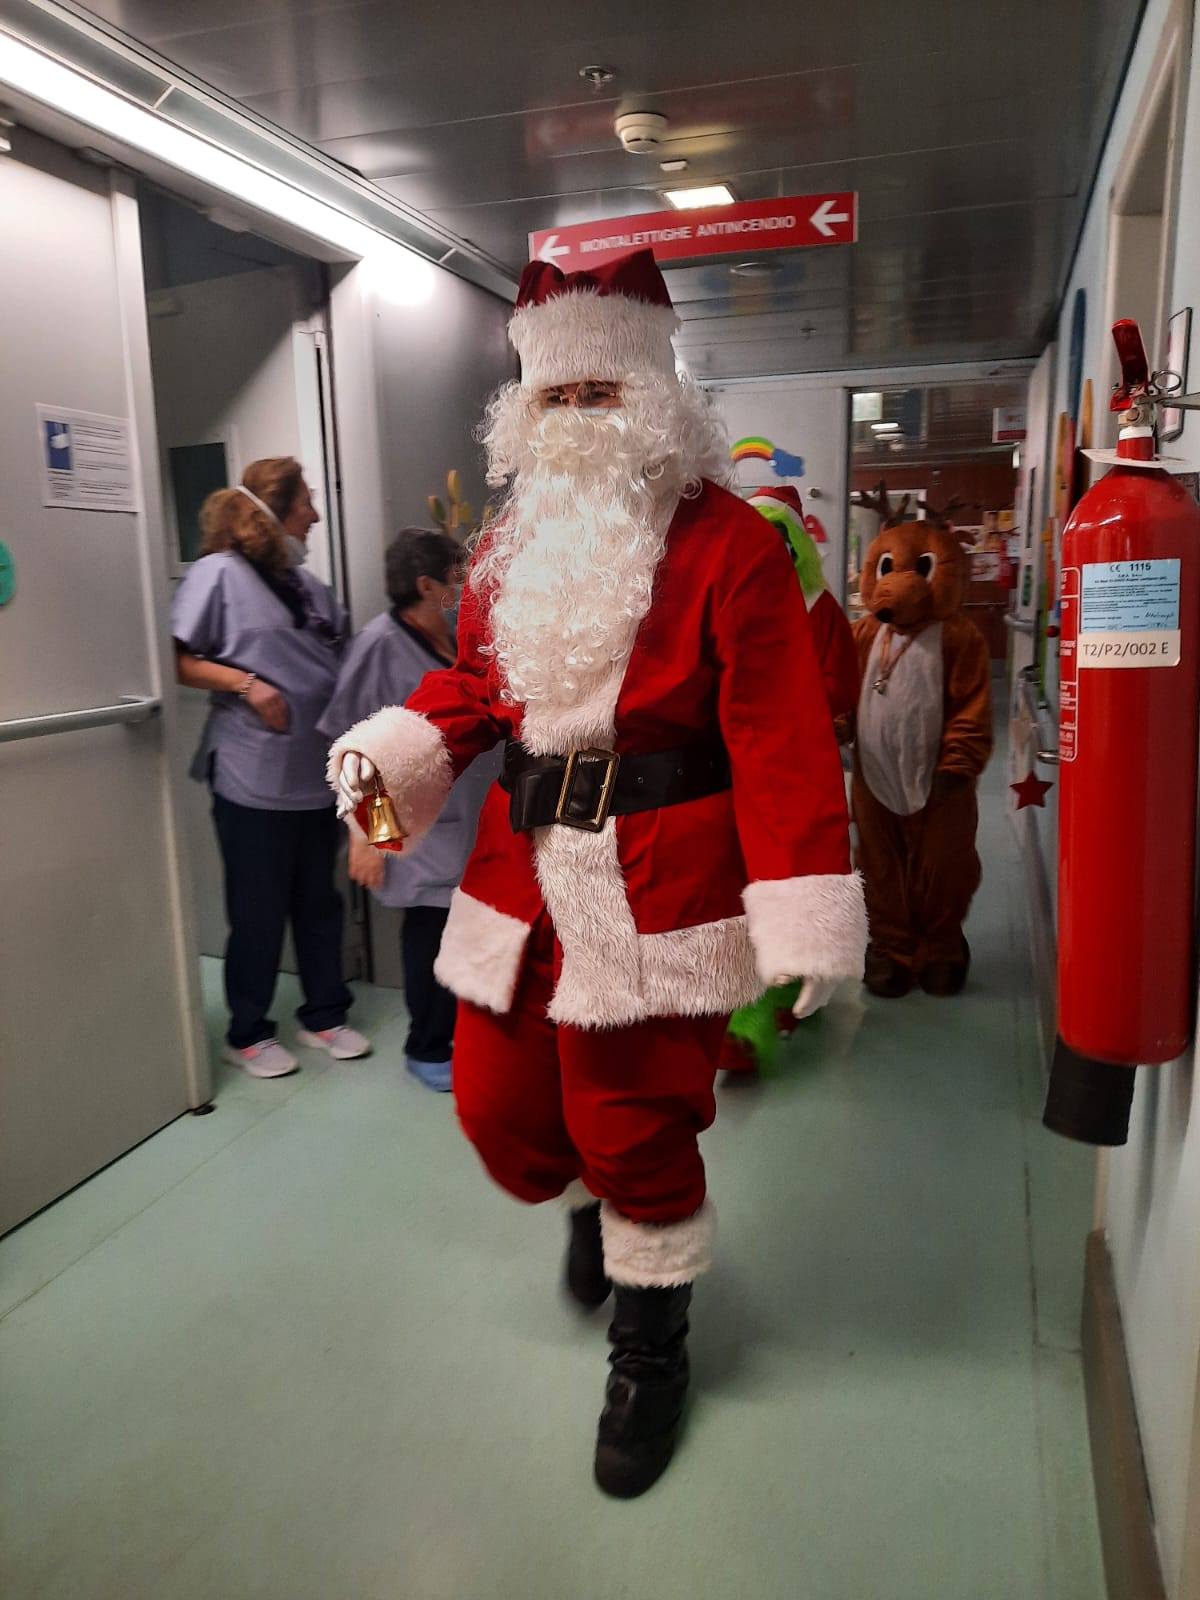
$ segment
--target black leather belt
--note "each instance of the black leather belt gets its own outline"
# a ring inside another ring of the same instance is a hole
[[[564,757],[534,757],[516,741],[507,741],[500,783],[510,797],[510,822],[515,833],[556,823],[581,830],[600,832],[609,816],[626,815],[698,799],[729,789],[731,778],[727,751],[719,741],[699,743],[670,751],[624,756],[602,749],[579,749]]]

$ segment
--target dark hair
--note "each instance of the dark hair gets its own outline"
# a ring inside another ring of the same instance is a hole
[[[387,548],[385,560],[387,594],[395,607],[405,609],[418,603],[420,599],[417,584],[419,578],[425,576],[446,584],[451,574],[466,564],[467,555],[462,546],[451,536],[443,532],[409,527],[398,532]]]

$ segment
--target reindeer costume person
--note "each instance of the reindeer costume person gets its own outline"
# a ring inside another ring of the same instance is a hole
[[[947,521],[952,506],[921,521],[907,519],[908,497],[893,512],[882,484],[877,503],[885,522],[863,560],[861,598],[869,614],[854,625],[862,678],[857,714],[852,802],[871,933],[865,980],[872,993],[889,999],[904,996],[916,981],[930,994],[955,995],[966,980],[971,955],[962,926],[982,873],[975,845],[977,822],[976,783],[991,751],[990,663],[984,637],[962,611],[968,559]]]

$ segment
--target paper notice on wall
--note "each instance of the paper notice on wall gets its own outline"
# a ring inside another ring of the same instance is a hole
[[[42,487],[42,503],[49,507],[115,512],[136,511],[131,432],[128,419],[38,403],[36,407],[38,445]]]

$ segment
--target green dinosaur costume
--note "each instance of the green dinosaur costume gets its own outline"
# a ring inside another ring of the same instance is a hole
[[[784,1032],[790,1032],[791,1011],[800,992],[800,981],[768,990],[758,1001],[733,1013],[730,1019],[721,1063],[728,1071],[770,1074],[776,1065]],[[795,489],[776,489],[749,496],[749,503],[777,527],[787,542],[802,589],[809,604],[826,587],[819,549],[804,526],[801,503]]]

